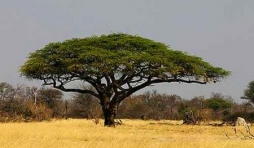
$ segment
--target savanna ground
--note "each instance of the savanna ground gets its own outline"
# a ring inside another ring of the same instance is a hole
[[[17,123],[0,123],[0,147],[3,148],[75,148],[97,148],[95,147],[104,148],[146,148],[189,148],[187,147],[200,148],[254,148],[254,139],[247,139],[237,138],[233,135],[233,131],[231,126],[218,127],[212,126],[172,125],[172,121],[160,121],[160,123],[153,121],[129,120],[122,120],[125,124],[114,128],[103,127],[102,121],[96,126],[92,120],[70,119],[66,120],[58,120],[47,122]],[[224,133],[226,131],[232,139],[227,138]]]

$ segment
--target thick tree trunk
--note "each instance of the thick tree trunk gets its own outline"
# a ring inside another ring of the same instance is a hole
[[[109,110],[105,110],[104,113],[104,126],[114,127],[115,126],[114,122],[115,116],[115,114],[111,113]]]
[[[104,125],[105,126],[114,127],[115,125],[115,121],[114,121],[117,111],[117,105],[112,106],[104,107],[103,106],[104,120],[105,118]]]

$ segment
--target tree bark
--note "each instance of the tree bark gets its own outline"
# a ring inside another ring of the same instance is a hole
[[[118,104],[120,104],[114,99],[110,101],[108,100],[110,99],[104,99],[104,101],[102,105],[102,108],[104,116],[104,126],[114,127],[115,126],[115,122],[114,120],[116,116],[118,108]]]
[[[104,119],[104,126],[114,127],[115,125],[115,121],[114,121],[117,111],[117,105],[112,106],[104,107],[103,108],[103,112],[105,121]]]

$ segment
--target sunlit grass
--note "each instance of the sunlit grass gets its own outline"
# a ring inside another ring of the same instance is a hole
[[[61,120],[48,122],[30,123],[4,123],[0,124],[0,147],[3,148],[75,148],[93,148],[97,147],[104,148],[119,148],[117,147],[126,148],[170,148],[168,147],[181,148],[191,147],[198,148],[228,148],[226,147],[235,148],[254,148],[254,139],[246,139],[236,138],[233,134],[232,126],[223,127],[203,126],[171,125],[169,121],[162,121],[159,123],[155,121],[127,120],[122,120],[125,124],[114,128],[103,127],[102,121],[99,125],[95,125],[92,120],[78,120],[70,119],[68,120]],[[226,131],[232,139],[228,139],[225,135]]]

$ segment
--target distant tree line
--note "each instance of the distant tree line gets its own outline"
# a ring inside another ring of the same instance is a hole
[[[35,87],[30,87],[23,85],[13,86],[3,81],[0,85],[0,122],[19,121],[28,121],[37,120],[35,121],[49,120],[54,117],[59,117],[63,116],[65,103],[63,99],[63,93],[58,90],[47,88],[41,88],[39,89]]]
[[[235,120],[238,116],[245,117],[249,121],[254,121],[254,108],[245,103],[239,104],[235,102],[230,96],[225,96],[219,93],[212,93],[210,97],[206,98],[202,96],[197,96],[191,99],[184,99],[177,95],[160,94],[156,90],[151,92],[147,92],[140,95],[134,95],[123,102],[119,107],[118,118],[132,118],[134,119],[141,118],[145,120],[148,119],[158,120],[162,119],[177,120],[184,120],[188,124],[199,124],[201,121],[206,122],[214,120],[228,121],[231,122]],[[190,120],[188,121],[186,116],[190,116]]]
[[[230,96],[225,96],[218,93],[212,93],[210,98],[206,98],[202,96],[197,96],[191,99],[185,99],[177,95],[162,94],[155,91],[149,91],[142,94],[131,96],[120,104],[118,109],[117,118],[121,119],[125,118],[132,119],[155,120],[167,119],[174,120],[183,120],[188,124],[197,124],[202,121],[219,120],[229,121],[234,120],[238,115],[246,118],[250,121],[254,122],[254,108],[244,103],[240,104],[236,103]],[[103,118],[103,113],[98,100],[91,95],[87,94],[81,94],[77,93],[72,96],[71,99],[64,99],[64,96],[62,92],[56,89],[50,88],[43,88],[30,87],[23,85],[12,86],[11,84],[4,82],[0,83],[0,121],[3,122],[39,121],[48,120],[55,118],[59,119],[64,118],[83,118],[88,119]],[[92,87],[84,86],[88,89],[92,89]]]

